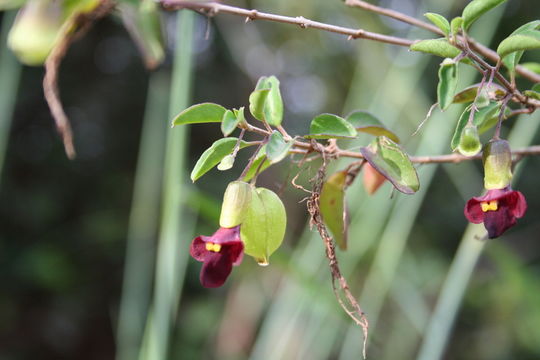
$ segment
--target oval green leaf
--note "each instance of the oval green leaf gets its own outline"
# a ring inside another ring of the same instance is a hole
[[[464,89],[455,95],[453,99],[453,103],[467,103],[472,102],[475,100],[480,84],[474,84]],[[502,98],[505,94],[505,89],[501,86],[497,84],[492,83],[488,90],[488,94],[490,98],[494,99],[495,98]],[[485,84],[484,87],[487,88]]]
[[[283,104],[281,95],[279,87],[280,84],[278,79],[274,76],[270,76],[268,77],[261,77],[257,83],[256,90],[265,89],[270,89],[265,101],[263,112],[264,112],[264,118],[267,123],[274,126],[278,126],[281,124],[283,117]]]
[[[273,164],[278,162],[282,160],[287,156],[289,151],[293,145],[293,142],[286,142],[280,132],[274,131],[271,135],[267,144],[266,145],[266,154],[269,161]]]
[[[458,64],[451,59],[446,57],[440,65],[439,72],[438,71],[439,80],[437,88],[437,94],[439,106],[443,111],[445,110],[452,104],[457,87],[458,81]]]
[[[249,101],[250,105],[249,106],[250,112],[256,120],[264,121],[265,117],[264,112],[265,103],[271,89],[260,89],[252,92],[249,97]]]
[[[366,133],[377,136],[385,136],[397,143],[401,142],[400,141],[399,137],[394,133],[386,128],[381,121],[371,114],[369,112],[357,110],[348,115],[346,119],[358,132]]]
[[[320,196],[319,203],[320,211],[324,222],[332,234],[335,241],[341,250],[347,250],[347,215],[345,205],[345,191],[347,175],[347,171],[340,171],[330,176],[323,185]]]
[[[531,50],[540,48],[540,31],[536,30],[527,30],[515,35],[512,35],[503,40],[499,45],[497,49],[497,52],[502,59],[507,55],[514,52],[519,51]]]
[[[228,155],[232,153],[238,141],[238,139],[234,137],[229,137],[227,138],[223,138],[216,141],[201,155],[191,173],[191,180],[194,182],[218,164]],[[251,145],[242,141],[240,143],[240,149]]]
[[[429,20],[443,32],[446,36],[448,36],[450,31],[450,24],[447,19],[443,16],[439,14],[428,12],[430,13],[425,13],[424,16]]]
[[[234,112],[230,110],[226,110],[223,116],[221,123],[221,130],[224,136],[227,136],[231,134],[236,128],[240,120],[237,118]]]
[[[253,257],[259,264],[264,266],[268,265],[271,254],[277,250],[281,244],[284,238],[286,227],[286,213],[284,205],[278,196],[270,190],[263,188],[257,188],[252,190],[251,203],[240,229],[241,233],[241,238],[244,244],[244,253]]]
[[[439,39],[431,39],[416,41],[410,46],[410,50],[417,51],[439,56],[446,58],[454,58],[460,54],[460,50],[449,43],[446,38],[441,38]]]
[[[508,68],[512,76],[516,75],[515,74],[515,67],[517,66],[523,55],[524,51],[516,51],[509,54],[502,59],[503,64]],[[520,27],[510,34],[510,36],[517,35],[529,30],[538,30],[540,27],[540,20],[536,20],[525,24]]]
[[[258,152],[253,162],[245,175],[242,180],[248,183],[257,173],[258,170],[260,175],[261,173],[271,165],[272,165],[266,154],[266,145],[264,145]]]
[[[321,139],[340,138],[356,138],[357,132],[351,124],[344,119],[336,115],[330,114],[320,114],[313,119],[310,126],[310,135],[304,136],[307,138]]]
[[[482,15],[486,12],[492,9],[506,1],[507,0],[473,0],[465,7],[462,14],[463,20],[463,28],[467,29]]]
[[[173,119],[172,126],[188,124],[203,123],[210,123],[221,122],[226,109],[220,105],[212,103],[200,103],[192,106],[184,110]]]
[[[412,194],[418,191],[420,185],[417,173],[407,154],[402,150],[400,146],[385,136],[379,136],[369,146],[361,148],[360,151],[364,157],[371,165],[391,182],[397,190],[406,194]]]

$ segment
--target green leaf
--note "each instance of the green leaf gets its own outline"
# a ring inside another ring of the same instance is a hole
[[[453,103],[467,103],[472,102],[475,100],[480,84],[474,84],[464,89],[455,95],[453,99]],[[484,84],[484,88],[488,89],[488,94],[490,98],[499,98],[505,96],[505,89],[501,86],[493,82],[489,88]]]
[[[247,126],[247,122],[245,118],[244,109],[244,107],[240,107],[239,109],[233,109],[233,112],[235,116],[238,120],[240,126],[246,127]]]
[[[497,52],[501,58],[502,58],[509,54],[514,52],[519,51],[531,50],[540,48],[540,31],[536,30],[528,30],[518,34],[509,36],[500,43],[497,49]]]
[[[457,36],[462,26],[463,22],[463,18],[461,17],[456,17],[451,20],[450,29],[451,27],[451,35],[454,39]]]
[[[436,13],[432,13],[428,12],[423,15],[442,31],[447,36],[449,35],[450,29],[450,25],[448,21],[445,17],[441,15]]]
[[[286,142],[283,137],[278,131],[274,131],[271,135],[267,144],[266,145],[266,154],[269,161],[273,164],[278,162],[282,160],[287,156],[289,151],[293,145],[293,142]]]
[[[273,191],[263,188],[257,188],[252,190],[251,203],[244,220],[240,228],[241,234],[241,238],[244,244],[244,253],[255,258],[259,265],[265,266],[269,264],[269,258],[280,246],[284,238],[287,220],[285,208],[279,197]]]
[[[385,136],[375,138],[369,146],[360,148],[360,151],[364,157],[371,165],[391,182],[397,190],[406,194],[412,194],[419,190],[419,180],[416,171],[407,154],[402,150],[400,146]]]
[[[0,11],[5,10],[13,9],[18,8],[24,5],[26,1],[27,0],[0,0]]]
[[[172,123],[173,127],[177,125],[189,124],[202,123],[210,123],[221,122],[226,109],[220,105],[212,103],[200,103],[192,106],[184,110],[174,118]]]
[[[347,171],[340,171],[330,176],[323,185],[320,196],[319,202],[321,214],[324,222],[332,234],[335,241],[341,250],[347,250],[347,215],[345,205],[345,191],[347,175]]]
[[[357,110],[348,115],[346,119],[357,131],[377,136],[385,136],[397,143],[401,142],[400,141],[399,137],[394,133],[386,128],[376,117],[371,114],[367,112]]]
[[[321,139],[340,138],[353,138],[357,136],[357,132],[353,126],[344,119],[336,115],[330,114],[320,114],[313,119],[310,126],[310,135],[304,136],[307,138]]]
[[[231,134],[236,128],[240,120],[235,116],[234,112],[230,110],[226,110],[223,116],[221,123],[221,130],[223,134],[225,137]]]
[[[191,180],[194,182],[222,161],[225,157],[233,152],[234,148],[239,139],[232,137],[223,138],[216,141],[201,155],[191,173]],[[242,141],[240,143],[240,148],[244,148],[251,145]]]
[[[537,83],[533,85],[531,90],[538,92],[540,92],[540,83]]]
[[[524,52],[525,51],[515,51],[502,58],[503,63],[509,70],[513,77],[515,73],[515,68],[518,64]],[[527,31],[532,30],[536,30],[540,28],[540,20],[536,20],[525,24],[520,27],[510,34],[510,37],[516,35],[521,34]]]
[[[457,87],[458,81],[458,64],[449,58],[445,58],[441,64],[438,72],[439,80],[437,88],[437,94],[439,106],[443,111],[445,110],[452,104]]]
[[[506,1],[507,0],[473,0],[465,7],[462,14],[463,20],[463,25],[464,29],[468,29],[478,18],[486,12],[492,9]]]
[[[278,79],[274,75],[269,77],[262,77],[259,79],[255,90],[271,89],[270,90],[265,100],[263,112],[264,118],[267,123],[274,126],[278,126],[281,124],[283,117],[283,104],[281,95],[279,87],[280,84]]]
[[[250,105],[249,106],[250,112],[256,120],[264,121],[265,116],[264,111],[266,100],[270,92],[270,89],[260,89],[252,92],[249,97],[249,101]]]
[[[438,39],[431,39],[416,41],[410,46],[410,50],[422,52],[439,56],[446,58],[454,58],[459,55],[461,51],[457,48],[450,44],[446,38],[442,38]]]
[[[537,100],[540,100],[540,92],[539,92],[532,90],[525,90],[523,93],[524,95]]]
[[[225,171],[230,169],[233,167],[235,160],[235,156],[234,156],[231,154],[229,154],[224,157],[217,166],[217,169],[221,171]]]
[[[527,63],[522,63],[521,66],[522,66],[528,70],[533,72],[537,74],[540,74],[540,63],[536,62],[525,62]]]
[[[264,145],[258,152],[250,168],[245,175],[242,180],[248,182],[257,174],[257,170],[261,173],[271,165],[272,165],[266,154],[266,145]]]

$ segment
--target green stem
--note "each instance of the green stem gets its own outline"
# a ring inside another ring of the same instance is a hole
[[[11,126],[11,121],[15,105],[21,70],[22,67],[11,52],[8,49],[6,44],[7,36],[15,18],[16,11],[9,11],[4,14],[2,23],[2,27],[0,31],[0,125],[0,181],[2,173],[8,138]]]
[[[141,136],[141,140],[128,229],[125,265],[122,294],[120,305],[117,334],[117,360],[127,360],[136,359],[140,349],[142,336],[150,299],[153,270],[153,250],[154,238],[157,231],[163,166],[164,145],[167,126],[166,121],[156,121],[156,119],[169,119],[167,110],[169,86],[165,71],[151,75],[149,83],[145,116]]]
[[[182,204],[186,193],[184,187],[186,154],[187,156],[187,127],[176,127],[168,132],[165,159],[162,218],[157,254],[154,298],[148,320],[140,359],[160,360],[168,358],[168,349],[172,326],[176,313],[184,278],[184,272],[189,252],[184,244],[188,244],[184,237],[192,231],[183,217]],[[175,52],[170,99],[169,119],[187,107],[191,85],[192,57],[192,38],[194,18],[194,14],[186,11],[180,11],[177,15],[176,52]]]

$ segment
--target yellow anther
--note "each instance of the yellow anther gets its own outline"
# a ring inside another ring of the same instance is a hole
[[[485,202],[481,202],[481,208],[483,212],[492,211],[497,211],[498,209],[498,201],[496,200],[492,200],[494,201]]]
[[[206,250],[208,251],[217,252],[215,253],[220,252],[222,246],[219,244],[210,242],[206,242],[205,245]]]

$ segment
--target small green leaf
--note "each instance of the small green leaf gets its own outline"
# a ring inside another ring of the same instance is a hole
[[[452,104],[457,87],[458,81],[458,64],[449,58],[445,58],[441,64],[438,72],[439,80],[437,88],[437,94],[439,106],[443,111],[445,110]]]
[[[256,88],[257,90],[264,89],[270,89],[264,105],[264,117],[267,123],[274,126],[278,126],[281,124],[283,117],[283,104],[281,95],[279,87],[280,84],[278,79],[274,75],[269,77],[261,77],[258,82]]]
[[[320,196],[319,203],[321,214],[324,222],[332,234],[335,241],[341,250],[347,250],[347,217],[345,205],[345,191],[347,175],[347,171],[340,171],[330,176],[323,185]]]
[[[389,130],[383,125],[381,121],[371,114],[367,112],[357,110],[348,115],[346,119],[357,131],[366,133],[377,136],[385,136],[397,143],[401,142],[400,141],[399,137]]]
[[[538,92],[540,92],[540,83],[537,83],[533,85],[531,90]]]
[[[231,154],[227,155],[226,155],[217,166],[217,169],[221,171],[225,171],[231,169],[233,166],[235,161],[235,157]]]
[[[410,46],[410,50],[422,52],[439,56],[446,58],[454,58],[459,55],[461,51],[457,48],[450,44],[446,38],[442,38],[438,39],[431,39],[416,41]]]
[[[480,84],[475,84],[466,88],[458,93],[454,96],[453,103],[467,103],[472,102],[475,100]],[[502,98],[505,94],[505,89],[501,86],[493,82],[489,88],[485,84],[484,87],[486,89],[488,89],[488,94],[491,99],[497,98]]]
[[[477,96],[474,101],[474,103],[477,109],[480,109],[485,107],[489,105],[490,103],[490,97],[488,89],[484,86],[480,92]]]
[[[233,112],[235,116],[238,120],[238,124],[242,127],[246,127],[247,126],[247,122],[245,118],[244,109],[244,107],[240,107],[239,109],[233,109]]]
[[[192,106],[184,110],[174,118],[172,124],[173,126],[186,124],[205,123],[210,123],[221,122],[226,109],[220,105],[212,103],[200,103]]]
[[[284,238],[287,220],[285,208],[279,197],[273,191],[263,188],[257,188],[252,190],[251,203],[240,229],[241,233],[241,238],[244,244],[244,253],[253,257],[260,265],[265,266],[269,264],[269,259],[272,253],[278,249]]]
[[[258,170],[260,174],[272,164],[268,159],[266,153],[266,145],[264,145],[258,152],[250,168],[245,175],[242,180],[247,182],[251,180],[257,173]]]
[[[450,25],[448,21],[445,17],[441,15],[436,13],[432,13],[428,12],[423,15],[428,19],[442,31],[447,36],[449,35],[450,29]]]
[[[397,190],[406,194],[412,194],[419,190],[419,180],[416,171],[407,154],[402,150],[400,146],[385,136],[375,138],[369,146],[361,148],[360,152],[369,163],[392,183]]]
[[[535,91],[531,90],[525,90],[523,93],[524,95],[537,100],[540,100],[540,92]]]
[[[456,17],[451,20],[450,29],[451,27],[451,35],[454,39],[457,36],[462,26],[463,22],[463,18],[461,17]]]
[[[273,164],[278,162],[282,160],[287,156],[289,151],[293,145],[293,142],[286,142],[283,137],[278,131],[274,131],[270,137],[268,142],[266,145],[266,154],[269,161]]]
[[[238,141],[238,139],[233,137],[229,137],[220,139],[214,142],[211,147],[206,150],[201,156],[197,162],[191,173],[191,180],[194,182],[211,169],[222,161],[225,157],[233,152],[234,148]],[[240,148],[244,148],[251,145],[242,141],[240,143]]]
[[[249,101],[250,105],[249,106],[250,112],[257,120],[264,121],[265,116],[264,111],[266,100],[270,92],[270,89],[260,89],[252,92],[249,97]]]
[[[522,66],[528,70],[537,74],[540,74],[540,63],[536,62],[525,62],[527,63],[522,63],[521,66]]]
[[[497,52],[502,59],[507,55],[514,52],[519,51],[531,50],[540,48],[540,31],[536,30],[528,30],[518,34],[509,36],[500,43],[497,49]]]
[[[357,132],[353,126],[344,119],[336,115],[330,114],[320,114],[313,119],[310,126],[310,135],[304,136],[307,138],[321,139],[340,138],[353,138],[357,136]]]
[[[226,110],[223,116],[221,123],[221,130],[225,137],[231,134],[236,128],[239,122],[239,119],[235,116],[234,112],[230,110]]]
[[[471,25],[474,22],[482,15],[486,12],[492,9],[506,1],[507,0],[473,0],[465,7],[462,14],[463,20],[463,25],[464,29],[468,29]]]
[[[5,10],[14,9],[23,6],[26,1],[27,0],[0,0],[0,11]]]
[[[503,63],[509,70],[512,76],[516,75],[515,74],[515,68],[518,64],[524,52],[525,51],[516,51],[509,54],[502,59]],[[540,27],[540,20],[536,20],[525,24],[521,26],[510,34],[510,36],[520,34],[529,30],[538,30]]]

